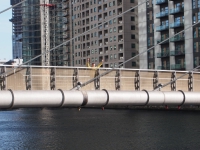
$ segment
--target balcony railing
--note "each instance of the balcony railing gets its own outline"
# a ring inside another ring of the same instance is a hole
[[[175,22],[170,24],[170,28],[171,28],[184,27],[184,23],[182,22]]]
[[[157,26],[156,29],[157,32],[165,30],[168,30],[169,28],[169,26],[167,25],[163,25],[161,26]]]
[[[170,66],[168,65],[166,66],[157,66],[157,69],[160,70],[169,70],[170,68]]]
[[[170,9],[170,15],[176,14],[177,13],[184,12],[184,7],[178,7],[174,9]]]
[[[164,44],[169,43],[169,42],[170,41],[165,39],[169,38],[167,36],[166,38],[162,38],[159,40],[157,40],[157,44],[162,43],[160,44]],[[161,43],[162,41],[163,41],[165,42]],[[165,41],[163,40],[166,40],[166,41]]]
[[[185,69],[185,64],[172,64],[171,66],[171,70],[181,70]]]
[[[156,5],[158,5],[163,4],[168,2],[168,0],[156,0]]]
[[[168,16],[168,12],[164,11],[156,14],[156,18],[159,18],[163,17]]]
[[[176,56],[183,55],[185,54],[185,50],[181,49],[183,50],[180,49],[179,50],[171,51],[170,52],[171,57],[172,56]]]
[[[160,58],[169,57],[169,51],[168,50],[165,52],[157,53],[157,58]]]
[[[170,39],[170,42],[173,42],[182,41],[186,38],[184,36],[176,35],[178,36],[174,36],[174,37]]]

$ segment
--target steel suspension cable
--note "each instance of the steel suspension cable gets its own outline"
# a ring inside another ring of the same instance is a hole
[[[0,15],[1,14],[9,10],[10,9],[15,7],[21,4],[27,0],[24,0],[20,2],[6,9],[2,11],[0,11]]]

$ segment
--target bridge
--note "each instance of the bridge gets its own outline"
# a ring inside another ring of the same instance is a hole
[[[150,106],[175,106],[179,107],[187,105],[200,106],[200,87],[200,73],[195,71],[190,72],[170,70],[143,70],[139,69],[107,68],[94,69],[83,67],[35,66],[22,66],[18,68],[13,68],[13,66],[1,66],[1,76],[0,81],[1,85],[0,98],[0,108],[6,108],[37,107],[80,107],[101,107],[103,108],[107,106]],[[181,76],[183,77],[178,80],[175,80]],[[104,74],[104,76],[99,76],[100,74]],[[162,86],[164,84],[167,86]]]

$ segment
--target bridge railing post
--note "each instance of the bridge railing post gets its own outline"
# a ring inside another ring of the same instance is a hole
[[[120,70],[116,70],[115,81],[115,88],[116,90],[120,90],[121,86],[121,81],[120,83],[121,79],[120,81],[121,75],[121,70],[119,69]]]
[[[139,91],[140,89],[140,70],[138,70],[137,72],[136,70],[134,83],[135,85],[135,90]]]
[[[75,68],[73,73],[72,80],[73,84],[73,88],[75,88],[77,85],[79,81],[79,72],[78,68]]]
[[[25,79],[26,86],[26,90],[31,90],[32,86],[32,67],[27,67]]]
[[[55,90],[56,88],[56,67],[52,67],[50,73],[50,88],[51,90]]]
[[[193,72],[189,72],[188,81],[188,91],[193,91]]]
[[[158,71],[154,71],[153,80],[153,89],[156,90],[154,89],[158,88],[159,79],[158,75]]]
[[[0,82],[1,90],[6,90],[7,86],[6,87],[7,83],[7,78],[5,74],[3,75],[1,75],[0,78]],[[6,72],[6,67],[4,66],[2,66],[0,70],[0,74],[2,74]]]
[[[171,91],[176,91],[176,81],[172,82],[171,83]],[[172,72],[171,77],[171,81],[175,80],[176,78],[176,72]]]
[[[100,90],[100,78],[98,78],[94,80],[94,86],[95,90]],[[98,68],[96,71],[95,69],[95,73],[94,78],[100,75],[99,70]]]

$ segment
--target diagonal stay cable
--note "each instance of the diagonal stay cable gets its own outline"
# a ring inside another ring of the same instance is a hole
[[[86,82],[82,84],[81,83],[81,87],[83,87],[97,79],[111,72],[118,67],[122,66],[124,64],[135,58],[144,53],[145,53],[154,48],[158,45],[159,45],[167,41],[171,38],[174,37],[179,34],[185,31],[186,30],[187,30],[196,25],[200,23],[200,21],[198,21],[198,22],[190,26],[189,26],[183,30],[166,39],[159,43],[158,43],[150,48],[138,54],[133,57],[132,57],[129,59],[118,65],[117,66],[117,67],[113,67],[113,68],[99,75],[94,78],[89,80]],[[77,87],[70,89],[72,90],[76,88]]]
[[[27,0],[24,0],[20,2],[6,9],[2,11],[0,11],[0,15],[1,14],[9,10],[10,9],[15,7],[21,4]]]
[[[169,82],[163,85],[161,85],[152,91],[155,91],[165,87],[166,86],[174,82],[179,79],[180,79],[185,76],[191,72],[195,71],[194,70],[199,68],[200,66],[200,65],[190,71],[188,71],[182,75],[178,77],[173,80],[172,80]]]
[[[74,37],[69,40],[66,41],[61,44],[58,45],[53,48],[49,49],[51,50],[46,51],[35,57],[25,62],[24,63],[14,67],[14,68],[4,73],[0,74],[0,76],[4,76],[10,72],[14,71],[14,69],[16,69],[36,59],[47,53],[51,52],[51,51],[56,49],[60,47],[61,46],[62,46],[71,41],[83,35],[84,35],[89,32],[96,28],[97,28],[103,25],[111,20],[112,20],[119,17],[135,8],[136,8],[141,5],[147,2],[148,1],[150,0],[147,0],[143,2],[125,11],[118,15],[107,20],[102,23],[101,23],[95,27],[91,28],[93,29],[88,30],[85,32]]]

